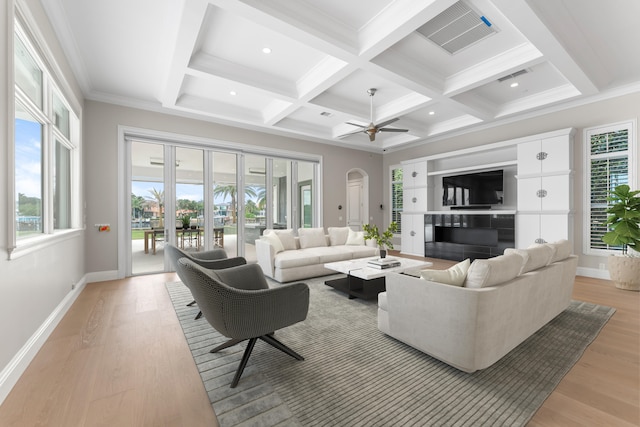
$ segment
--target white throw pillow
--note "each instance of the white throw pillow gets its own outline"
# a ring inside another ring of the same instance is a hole
[[[261,235],[261,239],[266,241],[274,247],[275,253],[278,253],[284,251],[284,248],[279,238],[273,231],[268,231],[270,232],[264,232],[262,237]]]
[[[348,227],[328,227],[328,232],[331,246],[345,245],[348,237],[350,228]]]
[[[364,237],[364,233],[365,232],[361,231],[356,232],[350,229],[349,230],[347,240],[345,244],[346,245],[355,245],[362,246],[365,244]]]
[[[295,240],[295,236],[292,229],[288,229],[284,230],[272,230],[277,235],[281,242],[284,250],[296,250],[297,248]]]
[[[567,258],[571,255],[572,249],[570,242],[565,239],[550,243],[547,243],[546,246],[549,246],[555,249],[554,253],[551,259],[550,263],[552,263],[563,260]]]
[[[488,259],[476,259],[470,266],[464,286],[470,288],[482,288],[497,285],[506,282],[515,278],[519,275],[523,262],[522,257],[514,252],[510,254],[504,255]]]
[[[523,257],[523,262],[520,274],[523,274],[540,268],[548,265],[551,253],[551,250],[545,245],[539,245],[541,246],[531,247],[527,249],[517,249],[509,248],[505,249],[504,254],[508,254],[515,253]]]
[[[460,287],[464,284],[470,265],[470,259],[465,260],[456,264],[448,269],[444,270],[439,270],[425,269],[420,271],[420,275],[422,279],[441,283]]]
[[[298,235],[301,249],[307,248],[318,247],[326,246],[326,240],[324,230],[321,226],[318,228],[298,228]]]

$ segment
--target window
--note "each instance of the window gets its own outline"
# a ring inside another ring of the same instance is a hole
[[[606,220],[607,198],[609,191],[622,184],[628,184],[633,185],[634,165],[631,161],[635,148],[635,122],[626,122],[595,128],[585,129],[585,146],[588,151],[586,156],[586,185],[587,193],[585,213],[585,224],[589,224],[588,231],[585,241],[585,252],[595,254],[605,251],[614,251],[621,250],[621,247],[610,247],[601,240],[602,236],[607,232]]]
[[[402,167],[391,167],[391,221],[398,223],[398,228],[397,233],[401,233],[401,215],[403,208],[403,172]]]
[[[20,23],[16,20],[14,38],[14,99],[15,105],[13,154],[12,160],[14,200],[13,208],[14,228],[9,235],[9,247],[11,252],[18,247],[29,247],[32,241],[40,242],[42,237],[55,234],[59,231],[80,227],[78,169],[79,120],[72,110],[42,58],[38,54],[34,44]]]

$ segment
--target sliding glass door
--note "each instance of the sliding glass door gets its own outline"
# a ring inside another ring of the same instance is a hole
[[[316,190],[318,163],[236,152],[213,147],[131,137],[126,139],[129,170],[127,184],[130,200],[125,201],[130,210],[125,234],[129,237],[126,252],[125,276],[171,271],[172,267],[165,255],[164,246],[168,243],[174,244],[186,251],[195,253],[216,248],[223,248],[229,257],[244,256],[248,262],[256,262],[255,242],[267,228],[279,229],[318,226]]]

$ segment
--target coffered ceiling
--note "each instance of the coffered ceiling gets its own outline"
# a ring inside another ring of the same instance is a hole
[[[368,150],[383,150],[432,141],[447,135],[559,109],[640,89],[639,24],[640,2],[633,0],[342,0],[121,0],[99,1],[75,0],[41,0],[81,85],[86,98],[176,114],[330,144]],[[372,100],[374,124],[399,118],[385,128],[409,130],[405,132],[379,132],[372,143],[364,132],[339,137],[361,128],[346,122],[367,126],[370,122]],[[366,93],[369,88],[378,89],[373,99]]]

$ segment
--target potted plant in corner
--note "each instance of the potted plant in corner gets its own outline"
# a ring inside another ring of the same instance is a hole
[[[640,291],[640,257],[637,252],[640,248],[640,196],[640,190],[632,191],[628,185],[619,185],[612,191],[607,199],[610,203],[606,212],[609,214],[606,223],[610,231],[603,235],[602,240],[610,246],[622,246],[622,254],[609,256],[609,269],[610,275],[617,288],[636,291]],[[631,256],[628,252],[629,247],[635,256]]]
[[[366,224],[363,225],[363,230],[365,231],[364,240],[371,240],[375,241],[379,249],[380,253],[380,258],[386,258],[387,249],[393,249],[392,239],[393,237],[393,233],[396,232],[398,227],[396,222],[391,222],[387,230],[380,234],[378,227],[376,225]]]

